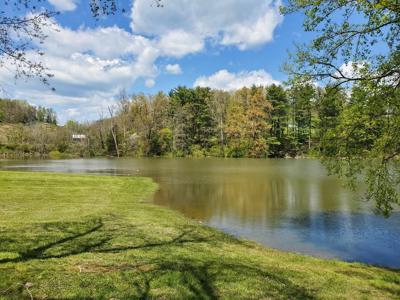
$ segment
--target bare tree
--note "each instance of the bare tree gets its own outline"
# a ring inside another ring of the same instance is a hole
[[[16,0],[12,1],[3,1],[5,6],[10,6],[7,12],[0,10],[0,68],[6,68],[14,73],[14,78],[27,77],[38,77],[43,83],[48,84],[48,78],[52,77],[43,63],[40,58],[44,54],[36,45],[41,43],[45,40],[46,36],[44,29],[52,25],[52,17],[58,13],[47,10],[39,10],[29,0]]]
[[[120,153],[119,150],[117,137],[116,126],[114,119],[114,115],[115,107],[113,106],[108,106],[108,110],[110,115],[110,130],[113,138],[115,149],[117,153],[117,157],[120,157]]]
[[[98,129],[100,141],[101,146],[103,150],[107,150],[106,149],[104,138],[104,133],[103,135],[104,129],[104,113],[102,108],[99,112],[99,118],[97,122],[96,122],[98,125]]]
[[[130,116],[129,117],[130,104],[129,97],[126,92],[124,88],[123,90],[121,90],[118,96],[117,109],[118,119],[118,123],[122,129],[123,139],[122,138],[121,149],[123,153],[125,153],[127,149],[127,144],[126,142],[128,138],[128,131]]]

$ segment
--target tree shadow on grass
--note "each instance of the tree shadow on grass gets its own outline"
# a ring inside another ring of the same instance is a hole
[[[128,282],[135,278],[131,285],[131,290],[123,295],[110,293],[108,298],[123,299],[153,299],[157,298],[168,299],[251,299],[269,298],[274,299],[316,299],[316,291],[305,288],[292,282],[286,275],[275,269],[268,271],[262,268],[243,262],[226,261],[222,258],[211,257],[205,260],[200,260],[182,257],[178,259],[163,257],[147,261],[143,264],[130,267],[133,272],[128,273],[124,279]],[[161,284],[173,287],[175,294],[157,294]],[[247,286],[239,286],[246,280],[250,281]],[[167,277],[173,277],[169,283]],[[222,289],[227,286],[227,292]],[[146,269],[146,265],[151,267]]]
[[[96,286],[95,290],[102,290],[102,296],[93,296],[77,290],[76,296],[68,299],[109,299],[114,297],[118,299],[144,299],[157,298],[160,290],[173,289],[171,298],[192,299],[217,299],[227,294],[234,298],[312,299],[316,297],[317,291],[301,286],[293,282],[293,275],[278,266],[267,268],[259,266],[250,260],[236,260],[213,250],[216,245],[231,240],[226,238],[222,239],[218,234],[211,231],[203,231],[194,226],[186,225],[176,229],[174,235],[159,237],[159,234],[150,235],[149,228],[141,229],[141,225],[132,225],[98,218],[79,222],[62,222],[42,224],[34,230],[41,230],[36,239],[31,239],[17,251],[18,257],[0,259],[0,264],[11,263],[30,262],[34,260],[42,260],[62,258],[80,254],[116,254],[134,250],[142,251],[138,256],[140,263],[134,264],[135,254],[131,254],[118,263],[98,260],[98,265],[84,267],[84,272],[91,272],[100,276],[90,284]],[[18,236],[16,232],[12,232],[9,236],[2,239],[8,242],[0,246],[0,252],[15,252],[16,244],[30,234]],[[12,299],[20,299],[26,296],[26,290],[20,285],[7,290],[7,295],[2,295],[0,290],[0,296],[8,296]],[[113,278],[119,282],[113,282],[111,287],[101,286],[102,279],[109,283],[106,278]],[[130,286],[129,290],[119,290],[121,281]],[[208,249],[207,255],[199,255],[195,252],[204,251],[204,247]],[[169,297],[161,293],[159,297],[168,299]],[[107,277],[107,272],[113,273],[112,277]],[[124,236],[119,240],[118,233]],[[61,294],[56,299],[63,299]],[[234,294],[238,291],[243,294]]]
[[[188,243],[204,242],[210,239],[196,236],[189,237],[194,230],[190,228],[183,228],[181,233],[174,237],[169,239],[157,240],[146,239],[146,234],[140,230],[137,226],[129,225],[131,226],[121,225],[122,230],[126,232],[130,232],[135,239],[136,244],[132,245],[128,242],[126,246],[113,246],[113,240],[120,233],[114,228],[108,228],[104,223],[102,218],[86,220],[85,222],[62,222],[41,224],[41,230],[43,231],[37,240],[30,242],[27,246],[22,249],[15,251],[15,244],[23,243],[23,235],[18,239],[7,239],[7,244],[5,248],[0,242],[0,252],[16,252],[18,257],[0,259],[0,264],[24,262],[31,260],[42,260],[60,258],[87,253],[117,253],[125,251],[158,247],[160,246],[177,245]]]
[[[222,298],[229,299],[258,299],[262,298],[275,299],[316,299],[316,291],[308,289],[294,283],[278,271],[274,270],[268,271],[254,265],[238,262],[226,262],[222,259],[211,258],[204,261],[189,258],[171,259],[165,258],[150,260],[140,265],[131,266],[131,272],[127,273],[126,278],[120,277],[131,284],[130,291],[118,292],[112,288],[104,299],[208,299],[213,300]],[[176,293],[170,294],[157,294],[159,290],[163,288],[160,283],[174,289]],[[253,286],[239,287],[241,280],[255,279]],[[59,299],[93,299],[89,297],[80,296],[68,298],[56,298]],[[231,290],[226,292],[220,289],[225,285],[230,286]],[[171,282],[166,281],[167,276],[175,277]],[[148,270],[142,270],[146,265],[152,265]],[[240,292],[236,293],[236,287]]]
[[[61,223],[63,222],[55,223],[43,224],[42,227],[45,232],[52,231],[54,236],[54,231],[57,231],[58,235],[64,236],[60,238],[53,238],[51,233],[49,236],[50,241],[40,241],[40,239],[34,243],[35,245],[18,251],[18,257],[12,258],[0,259],[0,264],[14,262],[24,262],[35,259],[42,259],[59,258],[91,251],[93,249],[102,246],[112,238],[103,234],[102,237],[97,236],[96,239],[88,237],[98,232],[104,227],[104,225],[101,219],[94,219],[84,223]],[[22,242],[21,240],[14,240],[15,243]],[[15,247],[11,247],[10,252],[14,250]],[[50,251],[56,249],[57,251],[52,252]],[[24,237],[22,233],[20,237]],[[75,242],[79,240],[80,238],[80,242]],[[41,244],[38,247],[37,244]],[[4,248],[0,250],[4,251]]]
[[[143,256],[141,264],[131,265],[113,265],[101,267],[93,271],[103,275],[107,272],[117,273],[120,279],[130,283],[131,289],[114,296],[119,299],[145,299],[154,298],[154,294],[160,285],[164,288],[173,277],[177,286],[169,287],[175,290],[175,296],[187,299],[216,299],[220,297],[217,287],[225,283],[231,285],[240,284],[239,280],[247,280],[251,278],[258,278],[258,288],[260,294],[273,296],[282,295],[280,298],[312,299],[313,297],[306,290],[291,283],[285,276],[266,271],[256,266],[235,261],[214,254],[197,256],[195,251],[202,251],[196,245],[204,242],[208,247],[214,242],[218,241],[218,236],[212,231],[201,231],[196,227],[189,225],[183,226],[176,231],[174,236],[150,236],[148,230],[141,230],[140,225],[131,225],[98,218],[77,222],[60,222],[41,224],[26,230],[39,231],[36,235],[37,239],[32,238],[19,249],[15,243],[20,243],[26,237],[31,236],[34,232],[19,235],[15,232],[10,233],[7,243],[0,246],[0,251],[11,252],[17,249],[18,257],[0,259],[0,264],[11,263],[23,263],[38,260],[56,259],[81,254],[114,254],[134,250],[153,251],[153,255]],[[26,291],[20,283],[14,288],[7,290],[7,296],[16,299],[27,296]],[[171,255],[176,251],[188,245],[187,255]],[[118,241],[118,232],[126,235],[123,239]],[[89,299],[91,295],[81,296],[81,299]],[[70,299],[80,299],[78,294]],[[115,281],[115,289],[119,288]]]

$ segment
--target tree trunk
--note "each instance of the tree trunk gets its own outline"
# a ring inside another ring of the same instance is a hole
[[[312,149],[311,148],[311,143],[312,127],[311,112],[311,111],[310,109],[309,116],[309,129],[308,144],[308,150]]]
[[[118,159],[120,156],[118,144],[117,138],[114,126],[111,127],[111,131],[113,138],[115,147],[117,154]]]
[[[223,121],[221,117],[220,122],[220,138],[221,154],[223,156],[225,156],[224,151],[224,138],[223,125]]]
[[[115,147],[117,154],[118,159],[120,156],[118,145],[117,137],[113,120],[113,108],[109,106],[108,108],[110,116],[111,128],[111,133],[113,137]]]

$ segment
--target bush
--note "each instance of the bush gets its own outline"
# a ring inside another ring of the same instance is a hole
[[[0,153],[7,153],[8,152],[8,148],[6,146],[2,145],[0,145]]]
[[[203,150],[200,145],[194,145],[190,147],[190,152],[192,157],[196,158],[200,158],[205,157],[205,154]]]
[[[49,153],[49,158],[52,159],[59,159],[61,158],[61,154],[60,151],[56,150],[54,150]]]
[[[215,145],[211,147],[207,152],[207,156],[216,157],[223,157],[225,156],[222,150],[220,145]]]

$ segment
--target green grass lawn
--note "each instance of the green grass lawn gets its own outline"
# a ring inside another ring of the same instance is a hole
[[[0,299],[44,299],[219,299],[312,299],[316,298],[331,299],[400,299],[400,272],[353,263],[326,260],[265,248],[253,242],[240,240],[199,224],[167,209],[147,203],[157,186],[150,179],[130,177],[119,177],[9,172],[0,172]]]

